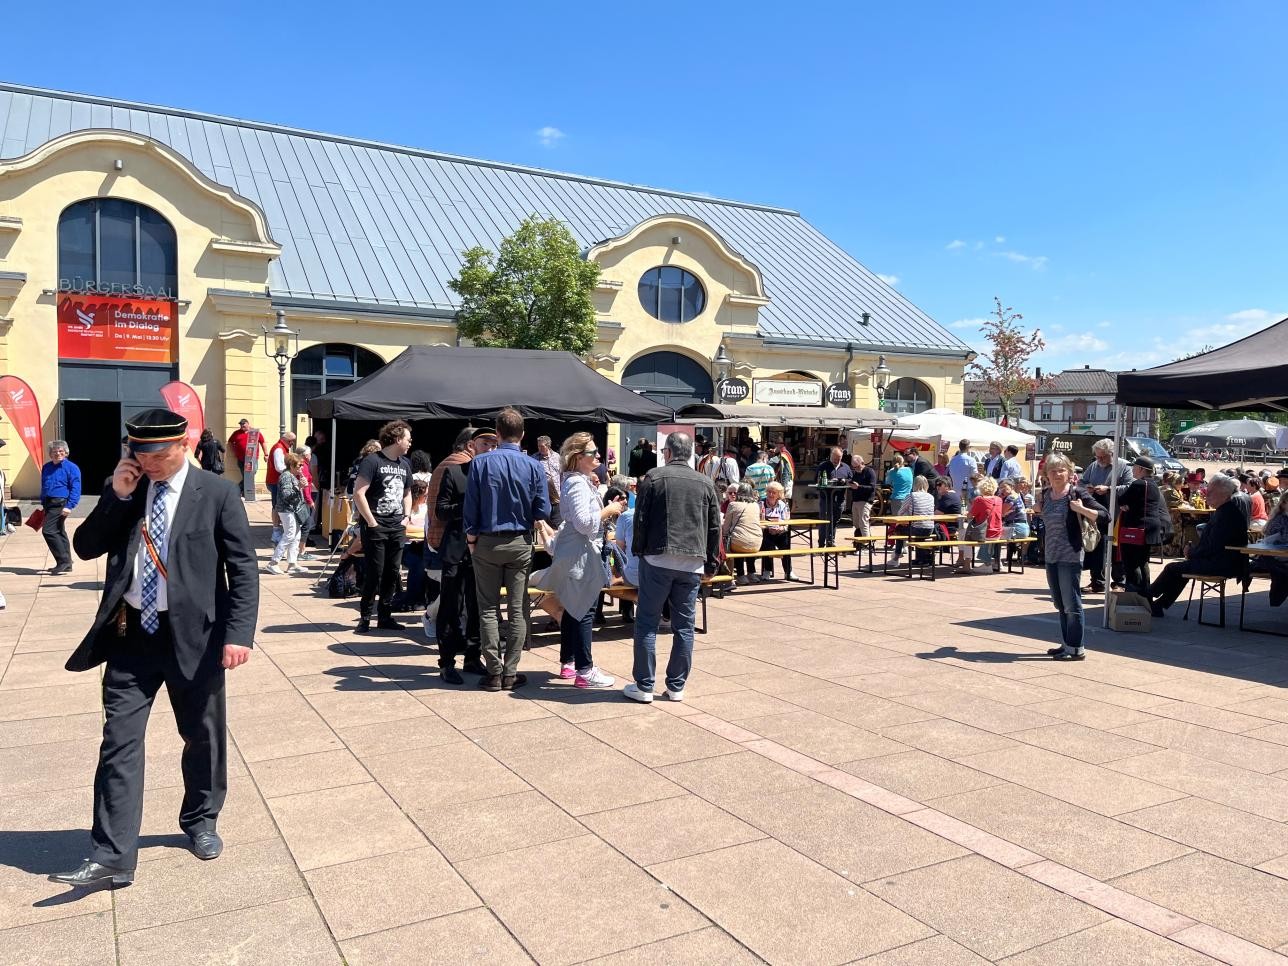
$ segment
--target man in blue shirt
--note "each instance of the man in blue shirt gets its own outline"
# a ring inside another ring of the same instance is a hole
[[[967,439],[961,439],[958,452],[950,461],[948,467],[948,472],[951,479],[954,491],[960,494],[969,483],[973,474],[979,470],[977,462],[970,452],[971,442]]]
[[[478,456],[470,463],[463,512],[464,529],[472,557],[478,606],[482,655],[488,672],[481,685],[485,691],[514,690],[527,682],[517,671],[526,637],[526,609],[529,570],[532,556],[532,531],[536,521],[549,518],[551,508],[544,467],[524,454],[519,445],[524,433],[524,419],[513,407],[502,410],[497,419],[498,449]],[[504,586],[508,597],[506,643],[502,647],[499,622],[500,588]]]
[[[69,451],[68,444],[62,440],[53,440],[48,447],[49,460],[41,469],[41,505],[45,513],[42,534],[56,563],[49,574],[58,575],[72,572],[71,546],[66,531],[66,519],[81,499],[81,474],[79,468],[68,459]]]

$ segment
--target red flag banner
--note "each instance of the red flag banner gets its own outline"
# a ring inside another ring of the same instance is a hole
[[[34,391],[23,379],[11,375],[0,376],[0,406],[16,428],[35,464],[39,468],[43,463],[44,448],[40,412]]]
[[[204,429],[204,413],[199,395],[192,387],[182,381],[172,381],[161,387],[160,392],[169,409],[185,418],[188,422],[187,435],[190,451],[195,457],[196,446]]]

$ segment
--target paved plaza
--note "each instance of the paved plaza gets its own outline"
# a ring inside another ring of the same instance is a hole
[[[327,600],[305,579],[264,575],[258,644],[250,664],[229,675],[230,793],[220,826],[228,848],[214,863],[194,859],[177,827],[180,748],[167,702],[157,702],[149,735],[143,846],[136,885],[115,891],[70,892],[44,879],[87,855],[93,771],[102,716],[97,674],[62,670],[97,605],[101,560],[54,579],[41,538],[25,529],[0,544],[0,776],[0,964],[165,964],[715,964],[1111,964],[1288,963],[1288,641],[1230,629],[1199,628],[1176,608],[1146,636],[1101,631],[1099,606],[1089,609],[1088,661],[1058,664],[1044,657],[1058,630],[1041,571],[917,581],[857,574],[847,560],[838,591],[784,584],[744,588],[710,606],[710,633],[699,638],[685,703],[632,704],[614,692],[579,692],[560,680],[550,632],[523,658],[530,685],[514,696],[443,685],[419,632],[353,635],[357,602]],[[630,629],[613,619],[595,635],[596,660],[619,677],[631,669]],[[260,504],[250,510],[266,559],[267,529]],[[1272,623],[1262,582],[1251,619]]]

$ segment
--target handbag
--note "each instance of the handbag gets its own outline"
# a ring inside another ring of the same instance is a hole
[[[42,529],[45,517],[45,512],[43,508],[38,508],[32,512],[24,524],[35,531],[39,531]]]
[[[1092,552],[1099,546],[1101,538],[1101,534],[1095,522],[1089,520],[1079,514],[1079,524],[1081,529],[1082,539],[1082,547],[1085,552]]]
[[[1121,512],[1117,532],[1117,541],[1120,546],[1144,546],[1146,542],[1146,536],[1144,527],[1129,527],[1121,525]],[[1142,519],[1148,519],[1149,510],[1148,501],[1148,482],[1145,486],[1145,498],[1142,509]]]
[[[987,535],[987,521],[972,522],[967,525],[965,532],[964,539],[968,541],[983,541]]]

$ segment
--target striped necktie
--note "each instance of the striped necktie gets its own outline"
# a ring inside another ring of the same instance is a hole
[[[165,496],[168,489],[168,482],[156,482],[153,488],[154,492],[143,537],[145,543],[141,577],[142,582],[141,599],[141,623],[146,633],[155,634],[159,627],[159,612],[157,607],[160,583],[165,579],[166,540],[167,536],[166,527]]]

